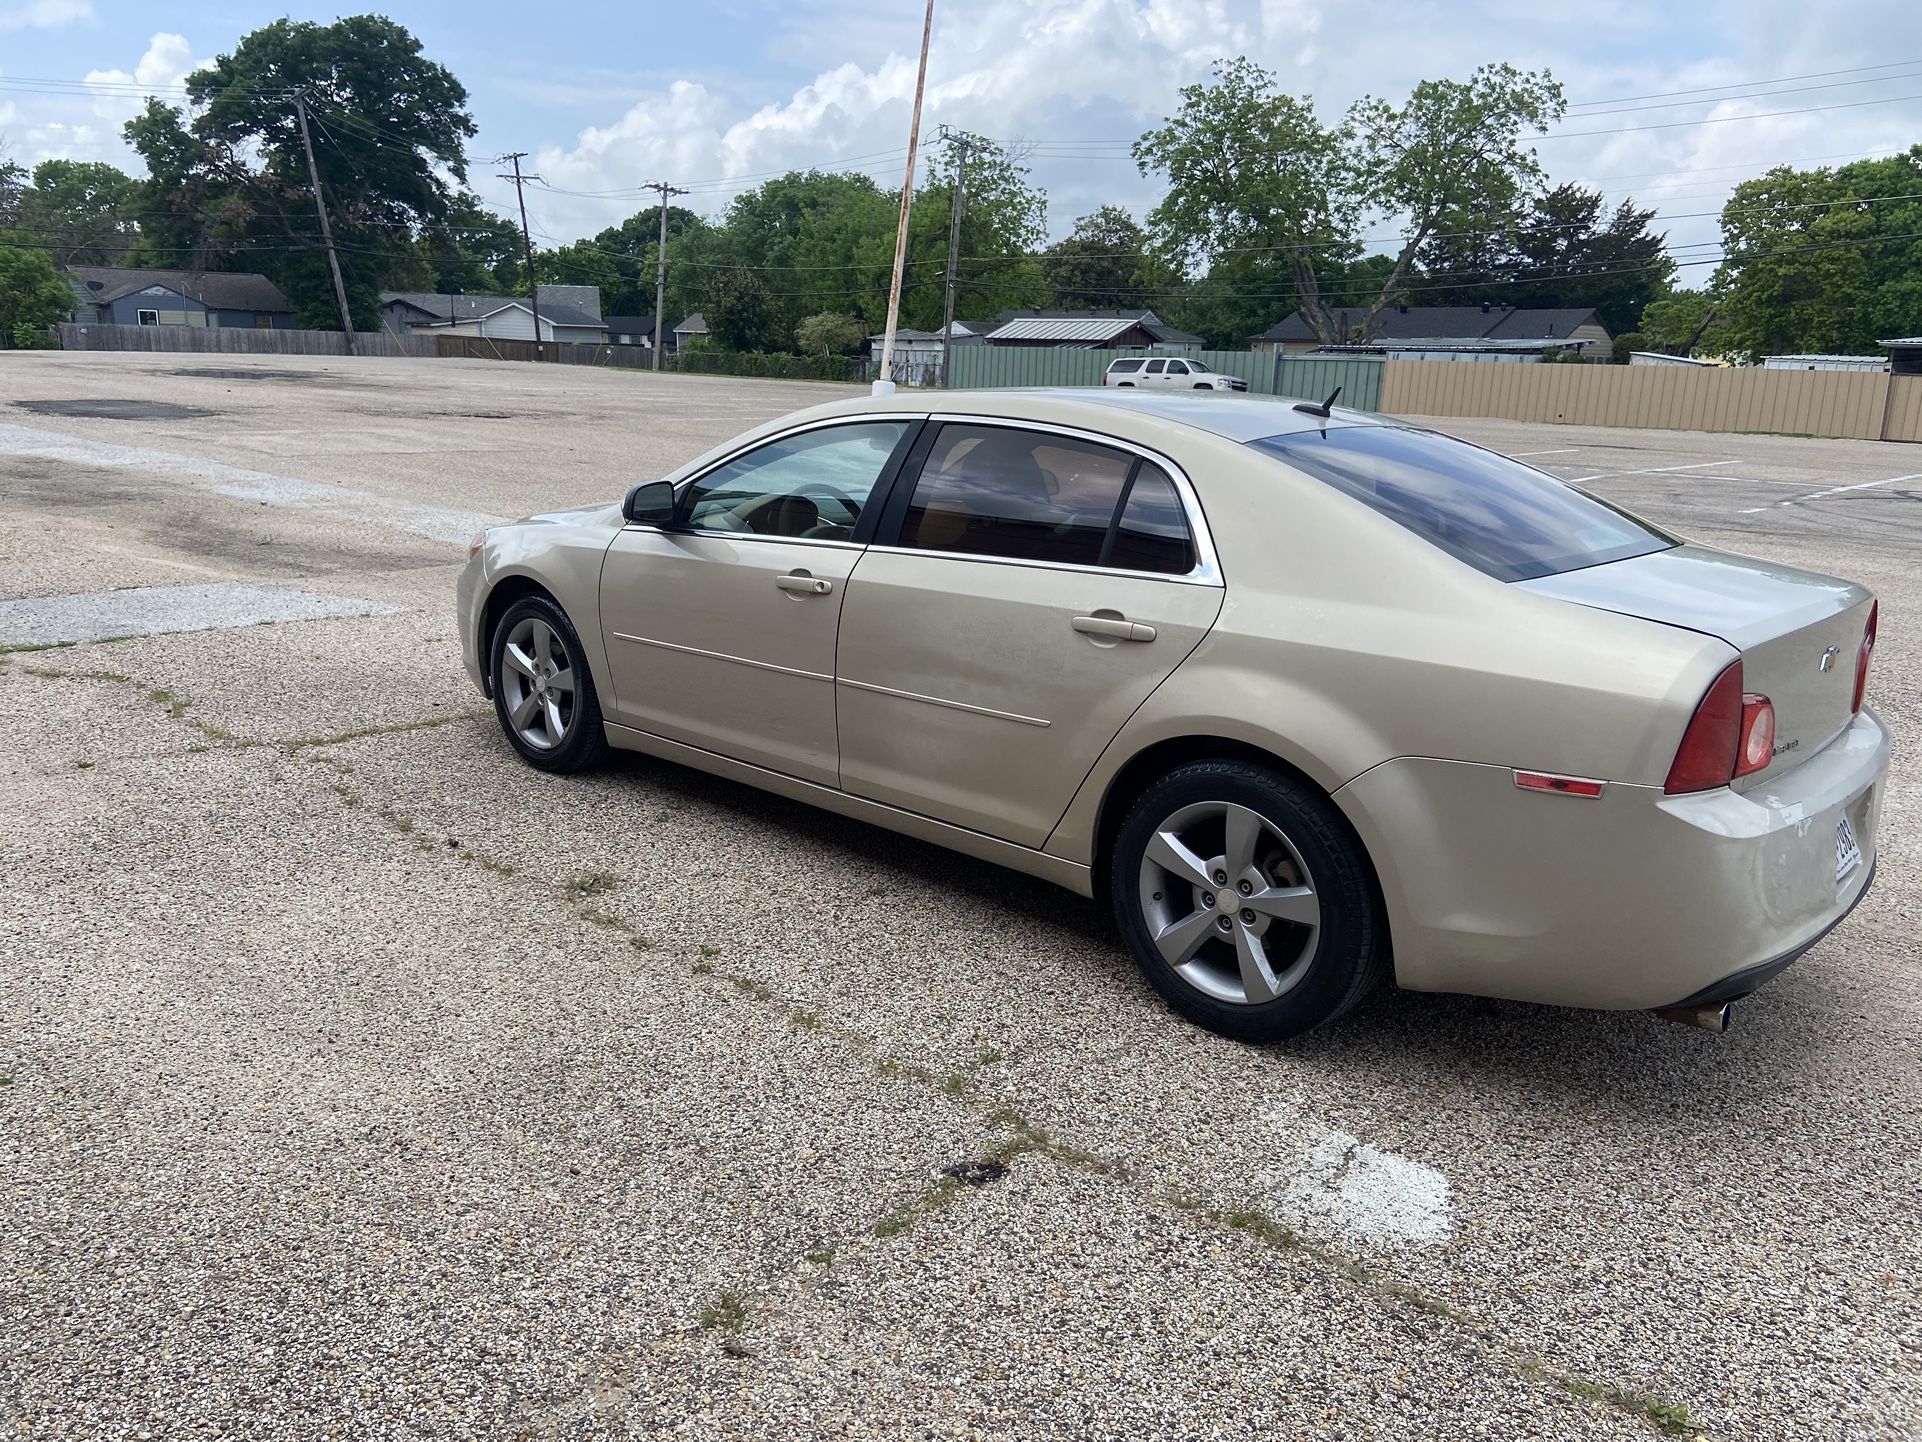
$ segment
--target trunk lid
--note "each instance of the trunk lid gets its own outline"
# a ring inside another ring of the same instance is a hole
[[[1850,723],[1857,658],[1873,597],[1865,588],[1839,579],[1693,545],[1684,546],[1516,584],[1530,591],[1581,605],[1642,618],[1718,637],[1741,652],[1744,690],[1769,696],[1776,713],[1775,755],[1771,765],[1733,783],[1739,791],[1793,768],[1831,742]]]

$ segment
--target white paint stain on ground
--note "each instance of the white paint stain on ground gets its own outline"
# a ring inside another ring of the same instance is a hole
[[[214,494],[273,506],[309,509],[346,519],[380,525],[433,540],[461,544],[485,526],[501,524],[504,517],[400,500],[330,483],[307,481],[233,466],[181,453],[95,441],[34,427],[0,424],[0,455],[18,455],[98,467],[123,468],[196,480]]]
[[[28,645],[239,627],[252,624],[398,613],[398,606],[350,597],[276,589],[236,581],[173,587],[147,587],[0,602],[0,643]]]
[[[1264,1178],[1273,1214],[1307,1232],[1390,1249],[1429,1247],[1444,1244],[1453,1233],[1451,1189],[1446,1177],[1433,1167],[1369,1145],[1344,1132],[1305,1121],[1296,1110],[1277,1106],[1264,1111],[1262,1117],[1284,1144],[1285,1159]]]

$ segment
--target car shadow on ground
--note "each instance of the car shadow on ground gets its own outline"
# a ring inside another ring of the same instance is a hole
[[[1330,1080],[1348,1086],[1436,1087],[1493,1108],[1544,1111],[1572,1107],[1614,1116],[1689,1122],[1738,1106],[1772,1108],[1797,1091],[1796,1076],[1816,1070],[1824,1032],[1835,1024],[1833,1000],[1822,983],[1820,950],[1755,997],[1736,1005],[1733,1029],[1720,1036],[1637,1012],[1598,1012],[1475,997],[1383,988],[1337,1024],[1265,1050],[1330,1072]],[[897,872],[925,889],[996,908],[1017,923],[1067,927],[1090,941],[1089,958],[1104,957],[1146,1008],[1162,1013],[1170,1027],[1186,1026],[1140,978],[1104,905],[1004,868],[685,766],[631,753],[618,753],[612,774],[692,803],[712,805],[773,829],[831,861],[835,855]]]

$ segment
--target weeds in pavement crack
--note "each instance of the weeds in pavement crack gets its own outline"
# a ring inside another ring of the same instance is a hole
[[[747,1310],[741,1298],[733,1292],[724,1290],[718,1294],[715,1302],[702,1308],[700,1314],[700,1326],[706,1330],[715,1330],[730,1333],[738,1333],[746,1326]]]

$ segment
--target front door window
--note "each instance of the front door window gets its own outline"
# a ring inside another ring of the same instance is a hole
[[[877,483],[916,422],[904,420],[859,423],[811,430],[770,442],[730,461],[696,480],[681,501],[681,516],[692,529],[800,539],[849,540]]]

